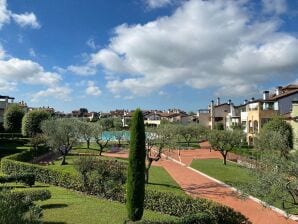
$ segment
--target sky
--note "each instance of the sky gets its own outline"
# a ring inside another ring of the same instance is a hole
[[[231,99],[236,104],[252,97],[259,97],[263,90],[273,90],[277,86],[298,82],[298,0],[292,0],[158,0],[58,0],[25,0],[0,0],[0,95],[14,96],[17,102],[22,100],[32,107],[47,106],[53,107],[59,111],[69,112],[82,107],[87,108],[91,111],[107,111],[117,109],[159,109],[178,108],[188,111],[195,111],[206,108],[211,100],[220,96],[222,103]]]

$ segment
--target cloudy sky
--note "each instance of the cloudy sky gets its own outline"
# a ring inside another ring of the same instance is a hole
[[[97,111],[107,111],[111,109],[132,109],[138,107],[145,109],[156,109],[179,108],[189,111],[207,107],[210,100],[219,96],[224,100],[231,99],[235,102],[241,103],[245,98],[258,97],[263,90],[272,89],[276,86],[298,82],[298,0],[230,0],[124,0],[93,0],[44,0],[40,1],[0,0],[0,95],[14,96],[17,101],[25,100],[30,106],[52,106],[58,110],[67,112],[82,107]]]

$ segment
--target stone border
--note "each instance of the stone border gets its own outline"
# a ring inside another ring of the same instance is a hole
[[[215,182],[228,188],[233,191],[240,193],[242,193],[241,191],[225,183],[203,173],[173,158],[164,154],[162,154],[162,156],[170,160],[187,168],[209,179]],[[296,215],[288,214],[284,211],[280,209],[270,205],[267,205],[267,203],[261,200],[250,195],[248,195],[248,198],[261,205],[269,208],[283,216],[294,221],[298,221],[298,216]]]

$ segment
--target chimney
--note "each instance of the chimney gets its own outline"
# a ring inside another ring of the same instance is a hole
[[[248,100],[246,98],[243,103],[246,105],[248,102]]]
[[[220,105],[220,98],[218,96],[217,101],[217,105]]]
[[[277,86],[275,92],[276,96],[280,95],[282,90],[282,86],[278,86],[278,88]]]
[[[269,91],[263,91],[263,100],[268,100],[269,98]]]
[[[253,96],[250,101],[254,101],[255,99]]]
[[[228,101],[229,106],[230,105],[232,101],[231,100],[230,98]]]

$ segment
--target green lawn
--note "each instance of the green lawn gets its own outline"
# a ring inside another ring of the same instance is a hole
[[[240,166],[234,163],[227,161],[227,165],[225,167],[223,164],[222,160],[216,159],[203,159],[201,160],[193,160],[191,164],[191,167],[200,171],[206,174],[224,182],[227,184],[240,188],[247,183],[257,181],[254,177],[249,174],[250,170],[246,168]]]
[[[51,191],[52,197],[51,199],[36,203],[42,206],[43,210],[43,220],[45,224],[83,224],[87,223],[94,224],[100,223],[113,224],[121,224],[126,218],[127,214],[125,205],[121,203],[116,202],[85,195],[84,194],[68,190],[60,187],[50,186],[42,183],[38,183],[33,189],[47,189]],[[177,218],[166,215],[159,213],[146,210],[143,219],[146,220],[174,220]],[[21,185],[10,184],[10,186],[17,186],[19,191],[24,187]]]
[[[228,161],[226,166],[223,165],[222,160],[216,159],[204,159],[200,160],[195,160],[191,163],[191,167],[219,180],[236,188],[245,191],[244,185],[250,184],[257,181],[255,177],[251,175],[249,169]],[[294,207],[292,204],[290,209],[289,207],[289,212],[293,214],[298,214],[298,206]],[[269,201],[266,195],[254,195],[264,201]],[[281,202],[277,202],[272,205],[282,209]],[[290,195],[288,201],[291,201]]]

